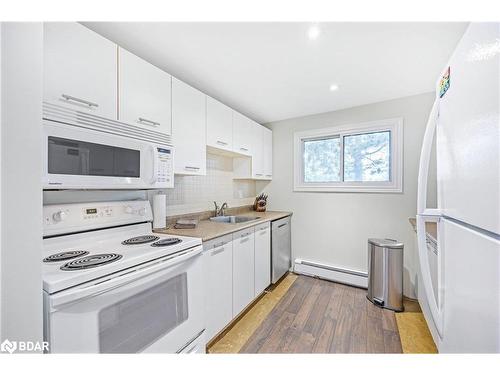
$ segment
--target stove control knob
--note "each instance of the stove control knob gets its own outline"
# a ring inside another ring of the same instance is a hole
[[[133,209],[131,206],[126,206],[125,208],[125,212],[128,214],[132,214],[134,210]]]
[[[144,216],[146,214],[146,210],[145,208],[141,208],[138,212],[140,216]]]
[[[52,215],[54,221],[57,222],[63,221],[67,215],[64,211],[58,211]]]

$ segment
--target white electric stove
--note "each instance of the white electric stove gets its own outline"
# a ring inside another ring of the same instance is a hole
[[[201,239],[152,233],[152,216],[149,201],[127,201],[56,205],[44,206],[43,284],[45,307],[45,336],[50,345],[50,352],[128,353],[143,352],[181,352],[187,348],[191,351],[204,351],[203,282],[201,260]]]

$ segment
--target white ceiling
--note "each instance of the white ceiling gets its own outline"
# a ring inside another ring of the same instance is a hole
[[[321,31],[317,40],[309,40],[307,33],[310,23],[167,23],[85,22],[86,26],[204,92],[216,98],[261,123],[335,110],[432,91],[437,77],[466,28],[467,23],[322,23],[318,25]],[[328,87],[335,82],[340,88],[332,93]]]

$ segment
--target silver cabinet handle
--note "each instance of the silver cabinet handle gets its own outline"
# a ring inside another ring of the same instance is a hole
[[[272,177],[272,174],[266,174],[266,177]]]
[[[249,151],[247,148],[241,147],[240,146],[240,150],[245,151]]]
[[[280,225],[277,227],[280,228],[285,226],[289,223],[284,223]]]
[[[255,175],[258,176],[263,176],[263,174],[256,173]]]
[[[216,143],[222,145],[228,145],[228,143],[226,142],[222,142],[224,141],[217,140]]]
[[[250,232],[246,233],[240,235],[241,238],[247,237],[252,233]]]
[[[87,105],[90,107],[98,107],[100,106],[96,103],[85,100],[72,96],[65,94],[60,95],[67,101],[69,102],[72,101]]]
[[[188,166],[183,167],[186,169],[195,170],[200,170],[200,167]]]
[[[249,239],[248,237],[245,237],[241,239],[240,242],[241,243],[247,242]]]
[[[260,232],[261,235],[263,235],[267,233],[267,229],[261,229]]]
[[[139,117],[137,121],[139,123],[147,125],[155,126],[159,126],[160,124],[161,123],[157,122],[140,117]]]

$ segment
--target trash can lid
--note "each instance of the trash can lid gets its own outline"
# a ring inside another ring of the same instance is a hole
[[[404,245],[403,243],[393,239],[385,239],[372,238],[368,239],[369,243],[379,247],[382,247],[394,249],[403,249]]]

